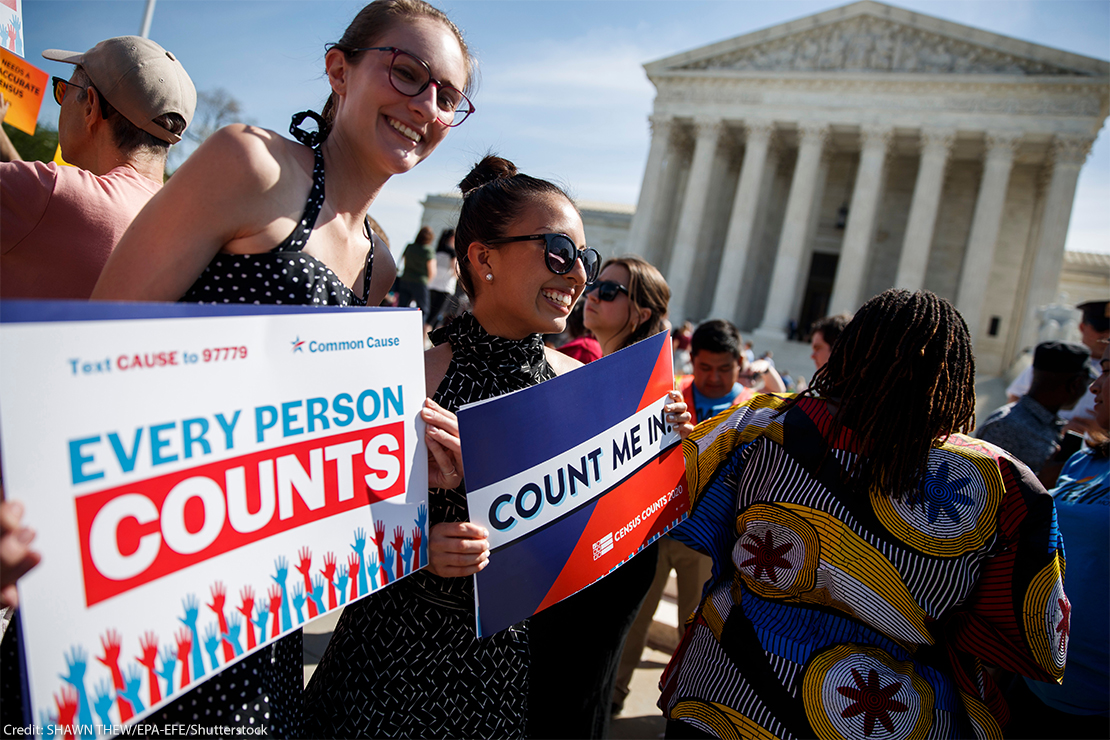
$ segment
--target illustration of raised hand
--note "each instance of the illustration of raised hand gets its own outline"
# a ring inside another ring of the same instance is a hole
[[[177,661],[177,653],[172,645],[166,645],[162,647],[160,654],[160,664],[157,673],[165,682],[165,693],[167,697],[173,694],[174,688],[174,677]]]
[[[117,693],[117,706],[122,722],[126,722],[132,718],[134,713],[130,704],[120,693],[124,688],[124,679],[119,667],[118,660],[120,652],[122,639],[117,630],[109,629],[105,635],[101,636],[101,645],[105,656],[99,656],[97,660],[110,669],[114,686]]]
[[[218,616],[219,629],[220,633],[227,633],[227,619],[224,611],[224,607],[226,602],[226,586],[220,581],[216,581],[211,588],[212,602],[206,606]],[[234,657],[234,653],[229,645],[224,644],[224,662],[230,661]]]
[[[395,553],[402,553],[405,539],[404,528],[398,524],[394,531],[393,548]],[[397,560],[397,571],[396,575],[398,579],[405,574],[400,559]]]
[[[101,725],[112,725],[111,709],[114,702],[113,690],[110,683],[107,679],[103,679],[96,685],[93,705]]]
[[[275,562],[275,566],[277,570],[277,576],[273,578],[281,590],[283,607],[281,612],[282,624],[282,628],[286,630],[292,628],[289,606],[288,593],[286,583],[288,571],[288,562],[284,556],[280,556]],[[278,612],[272,612],[276,624],[278,618]],[[265,635],[263,632],[260,636],[260,640],[265,640]]]
[[[73,686],[77,693],[78,699],[78,722],[83,725],[89,725],[93,723],[91,707],[84,683],[84,678],[87,667],[88,653],[80,646],[73,646],[69,652],[64,655],[67,666],[67,674],[59,675],[64,681]]]
[[[413,565],[413,570],[419,569],[424,561],[425,556],[422,546],[422,530],[418,527],[414,527],[412,540],[414,547],[414,555],[415,559]]]
[[[336,607],[335,578],[337,560],[334,552],[329,552],[324,555],[323,561],[325,566],[320,572],[326,580],[329,599],[328,598],[329,609],[333,609]]]
[[[385,529],[383,520],[376,520],[374,529],[375,533],[374,542],[377,550],[379,563],[384,561]]]
[[[311,575],[311,552],[308,547],[303,547],[299,552],[300,563],[297,566],[297,570],[302,574],[306,593],[311,594],[313,589]],[[314,618],[320,613],[314,601],[310,600],[308,606],[309,618]]]
[[[385,558],[382,563],[381,573],[383,586],[393,581],[390,575],[390,567],[394,561],[395,553],[394,549],[391,545],[387,545],[385,549]]]
[[[237,610],[243,617],[245,621],[247,630],[247,650],[253,649],[257,645],[255,637],[254,624],[252,618],[254,611],[254,607],[255,595],[251,586],[247,585],[242,588],[240,592],[240,597],[241,603]],[[265,636],[263,632],[263,640]]]
[[[210,662],[213,670],[216,670],[220,665],[217,653],[222,642],[218,626],[210,623],[205,630],[204,639],[204,647],[209,656]]]
[[[191,631],[192,659],[193,672],[197,679],[205,674],[200,637],[197,627],[197,622],[199,614],[199,602],[195,594],[189,594],[182,601],[185,617],[178,619]],[[183,680],[182,687],[189,682]]]
[[[376,590],[379,586],[378,579],[380,573],[380,569],[378,561],[374,554],[370,553],[366,562],[365,571],[371,583],[371,587]]]
[[[64,727],[69,727],[74,724],[78,711],[78,695],[76,690],[71,684],[65,684],[61,687],[60,694],[54,694],[55,704],[58,710],[58,714],[57,725]]]
[[[311,617],[312,611],[312,606],[314,603],[318,614],[324,612],[323,600],[322,602],[325,582],[322,576],[318,574],[313,578],[313,589],[309,596],[310,600],[310,607],[309,611]]]
[[[225,645],[229,645],[232,649],[233,656],[237,657],[243,653],[240,640],[240,635],[243,624],[241,618],[237,615],[233,614],[228,621],[228,631],[220,633]]]
[[[269,608],[265,602],[259,602],[255,607],[255,612],[251,623],[258,628],[258,632],[264,642],[266,638],[266,627],[270,612]],[[277,618],[275,614],[275,619]]]
[[[349,568],[349,572],[359,574],[356,580],[358,587],[358,593],[364,594],[368,593],[368,585],[365,572],[363,570],[362,565],[365,561],[365,555],[366,533],[362,526],[354,531],[355,542],[352,546],[353,553],[349,558],[349,563],[353,560],[357,561],[357,567],[352,564]],[[355,584],[352,582],[352,591],[351,598],[354,599],[356,595],[355,590]]]
[[[288,614],[288,606],[282,607],[284,590],[275,586],[271,586],[269,593],[270,605],[269,609],[271,614],[276,615],[272,622],[272,637],[276,638],[281,634],[282,626],[276,616],[281,608],[283,614]]]
[[[117,692],[121,695],[131,704],[137,714],[145,711],[145,707],[139,695],[142,683],[142,672],[138,666],[133,665],[128,667],[128,670],[125,676],[126,682],[126,686],[124,690]]]
[[[403,548],[402,553],[406,568],[406,573],[411,573],[413,569],[412,559],[414,552],[413,543],[411,539],[406,539]]]
[[[148,630],[140,638],[141,655],[136,657],[137,661],[147,669],[147,675],[150,701],[152,705],[161,701],[161,693],[157,679],[156,662],[158,651],[158,639],[154,632]]]
[[[297,615],[298,625],[304,624],[304,614],[303,609],[306,599],[303,587],[299,582],[294,585],[292,598],[294,607]]]
[[[346,603],[346,587],[349,580],[349,573],[347,565],[343,564],[339,566],[336,581],[336,589],[338,593],[338,602],[341,606]]]
[[[40,726],[46,728],[51,728],[55,727],[58,720],[57,712],[51,712],[46,709],[40,709]],[[55,735],[62,733],[55,731],[51,733]]]
[[[350,593],[349,597],[352,602],[361,593],[365,593],[366,578],[361,567],[361,559],[357,554],[353,553],[348,556],[347,567],[348,573],[350,577]],[[363,589],[360,591],[360,584]]]
[[[185,628],[181,628],[178,632],[175,637],[177,648],[177,659],[182,665],[181,681],[180,686],[183,688],[191,682],[190,665],[190,652],[195,643],[193,633]],[[197,661],[199,665],[199,656],[197,656]],[[199,672],[198,676],[204,674]]]

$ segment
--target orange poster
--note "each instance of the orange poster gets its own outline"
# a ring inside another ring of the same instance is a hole
[[[0,47],[0,92],[11,105],[3,121],[30,135],[34,134],[38,115],[48,84],[48,76],[46,72],[37,68],[5,48]]]

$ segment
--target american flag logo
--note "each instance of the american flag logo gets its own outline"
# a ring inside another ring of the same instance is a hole
[[[596,560],[613,549],[613,536],[611,532],[593,544],[593,559]]]

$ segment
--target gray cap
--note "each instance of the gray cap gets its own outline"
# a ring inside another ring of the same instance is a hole
[[[139,128],[171,144],[179,142],[182,137],[155,123],[154,119],[171,112],[183,116],[187,126],[191,122],[196,106],[196,90],[188,74],[175,56],[153,41],[137,36],[124,36],[105,40],[83,53],[52,49],[42,52],[44,58],[80,66],[103,97],[125,118]]]

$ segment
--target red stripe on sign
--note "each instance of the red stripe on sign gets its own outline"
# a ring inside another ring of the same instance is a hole
[[[590,585],[638,551],[641,545],[661,535],[663,531],[690,510],[686,486],[684,457],[680,446],[676,445],[663,453],[617,487],[609,491],[597,501],[589,521],[562,570],[536,611],[540,611]],[[595,558],[594,544],[612,536],[613,546]]]
[[[81,496],[75,499],[86,599],[89,606],[206,560],[300,526],[401,494],[405,490],[404,421],[261,451]]]
[[[674,388],[673,357],[671,344],[669,340],[664,342],[659,356],[656,362],[651,375],[648,380],[637,411],[640,411],[658,401],[661,397]]]

